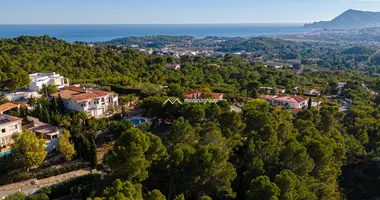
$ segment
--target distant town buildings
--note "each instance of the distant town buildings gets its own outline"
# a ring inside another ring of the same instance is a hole
[[[83,111],[87,113],[91,116],[98,117],[102,117],[108,114],[112,114],[114,112],[114,108],[118,105],[118,97],[114,94],[110,92],[88,88],[71,86],[69,87],[65,87],[61,89],[61,91],[51,95],[54,97],[58,97],[59,96],[63,99],[63,103],[66,109],[70,111]]]
[[[276,105],[286,107],[288,107],[292,109],[304,109],[308,107],[308,102],[309,98],[298,96],[289,95],[283,94],[280,94],[276,95],[262,95],[262,98],[266,100],[272,105]]]
[[[30,79],[31,81],[29,85],[29,90],[32,91],[39,91],[42,89],[43,85],[50,85],[57,86],[59,89],[69,85],[69,80],[66,78],[54,72],[52,73],[41,73],[29,74]]]

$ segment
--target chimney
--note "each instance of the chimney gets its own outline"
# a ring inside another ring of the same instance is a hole
[[[82,89],[82,92],[87,93],[88,92],[86,88],[84,86]]]

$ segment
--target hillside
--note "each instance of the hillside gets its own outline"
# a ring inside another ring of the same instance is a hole
[[[353,10],[351,9],[346,11],[337,17],[330,21],[322,21],[304,25],[305,28],[341,28],[345,29],[352,28],[361,28],[376,27],[380,26],[380,12],[373,12],[365,11]]]

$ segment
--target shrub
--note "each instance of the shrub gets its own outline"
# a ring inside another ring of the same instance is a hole
[[[76,170],[82,169],[90,166],[88,162],[82,162],[80,163],[73,163],[65,165],[59,168],[53,167],[38,170],[29,172],[24,172],[9,176],[9,178],[4,180],[0,182],[0,185],[3,185],[21,181],[23,181],[35,178],[37,179],[41,179],[50,177],[62,174]]]

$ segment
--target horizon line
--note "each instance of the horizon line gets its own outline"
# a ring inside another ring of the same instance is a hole
[[[270,22],[266,23],[264,22],[260,22],[258,23],[119,23],[111,24],[113,23],[108,24],[100,23],[99,24],[93,23],[59,23],[55,24],[49,23],[28,23],[24,24],[20,23],[9,24],[5,23],[4,24],[0,23],[0,25],[258,25],[263,24],[261,25],[282,24],[290,24],[304,24],[308,22]]]

